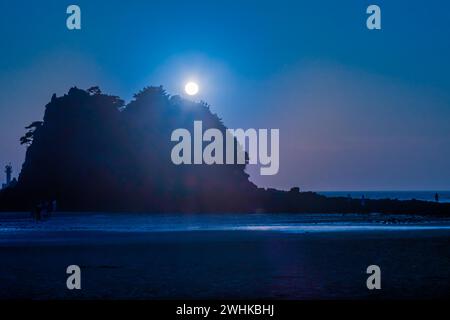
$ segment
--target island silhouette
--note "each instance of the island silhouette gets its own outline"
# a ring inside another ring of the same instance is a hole
[[[43,121],[35,121],[26,127],[27,131],[19,142],[27,146],[26,156],[17,182],[0,191],[0,211],[29,211],[42,201],[56,201],[60,211],[167,212],[211,213],[216,212],[249,212],[346,213],[369,213],[450,215],[450,204],[414,200],[404,201],[388,199],[376,200],[345,197],[327,197],[311,192],[301,192],[297,186],[288,191],[259,188],[249,180],[249,175],[245,172],[246,164],[208,165],[174,165],[170,157],[172,148],[175,143],[170,140],[172,131],[178,128],[192,128],[193,121],[202,121],[204,129],[217,128],[225,135],[227,128],[219,117],[211,112],[209,105],[204,102],[195,102],[170,95],[161,86],[145,88],[136,94],[131,102],[127,104],[117,96],[104,94],[97,86],[84,90],[73,87],[64,96],[58,97],[54,94],[46,106]],[[235,148],[241,148],[237,142]]]

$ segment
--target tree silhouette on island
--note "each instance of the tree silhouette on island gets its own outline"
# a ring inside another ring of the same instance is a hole
[[[422,201],[374,200],[365,199],[364,203],[359,200],[340,197],[330,198],[310,192],[301,192],[296,187],[287,192],[271,189],[267,190],[259,188],[249,181],[244,164],[210,165],[174,165],[170,157],[174,143],[170,140],[172,131],[178,128],[192,128],[193,121],[202,121],[204,129],[218,128],[224,135],[227,129],[219,117],[211,112],[208,104],[194,102],[170,95],[160,86],[143,88],[127,106],[119,97],[105,94],[96,86],[86,90],[71,88],[67,94],[61,97],[54,95],[46,106],[43,121],[36,121],[26,127],[27,131],[19,142],[27,146],[26,157],[16,185],[0,191],[0,211],[31,210],[39,201],[56,199],[60,210],[69,211],[171,212],[272,212],[367,213],[371,212],[446,215],[450,215],[450,205]]]

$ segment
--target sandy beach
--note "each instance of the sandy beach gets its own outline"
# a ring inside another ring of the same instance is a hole
[[[22,226],[13,232],[4,226],[11,226],[3,216],[0,227],[0,299],[263,299],[378,299],[435,298],[449,297],[450,287],[450,229],[444,228],[390,230],[376,229],[371,231],[311,232],[282,232],[270,229],[234,230],[144,231],[117,231],[84,230],[80,228],[65,230],[43,228],[31,231],[24,227],[32,222],[21,221]],[[382,272],[382,290],[369,291],[366,287],[366,267],[372,264],[380,265]],[[66,267],[73,264],[80,265],[82,272],[82,290],[66,290]]]

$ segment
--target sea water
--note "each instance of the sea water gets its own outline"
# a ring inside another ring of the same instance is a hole
[[[93,231],[116,232],[148,232],[205,231],[262,231],[296,233],[319,232],[383,231],[392,231],[450,229],[450,219],[428,218],[420,215],[342,214],[272,214],[268,213],[256,214],[167,214],[123,213],[56,213],[49,219],[37,222],[30,217],[29,213],[0,213],[0,234],[4,240],[8,233],[41,232]]]

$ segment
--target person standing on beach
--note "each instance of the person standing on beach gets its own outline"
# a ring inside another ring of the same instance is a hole
[[[52,212],[54,213],[57,209],[57,204],[56,200],[54,200],[51,202]]]
[[[40,221],[41,220],[42,206],[40,202],[35,208],[35,213],[34,211],[35,215],[34,216],[36,221]]]
[[[438,202],[439,202],[439,195],[437,192],[435,195],[435,201]]]

